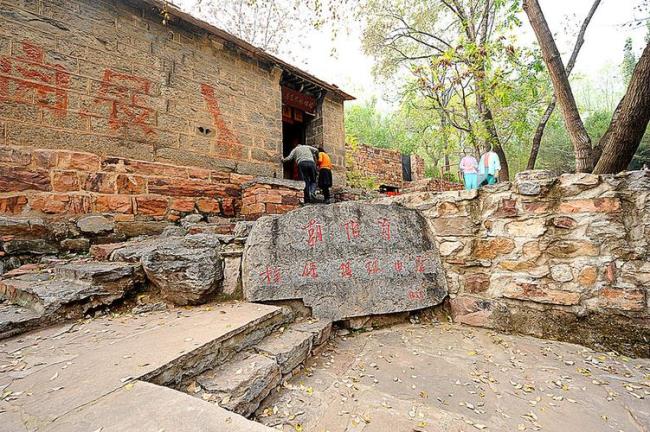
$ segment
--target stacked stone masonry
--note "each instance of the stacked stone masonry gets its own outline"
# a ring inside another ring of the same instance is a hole
[[[434,233],[446,275],[453,318],[462,323],[555,338],[593,346],[606,347],[645,356],[650,355],[650,219],[650,172],[641,171],[603,177],[587,174],[568,174],[552,179],[543,172],[525,172],[518,175],[516,181],[483,188],[479,191],[467,191],[436,193],[427,192],[408,194],[378,201],[397,203],[420,210],[427,219]]]
[[[282,176],[282,136],[281,67],[197,26],[175,18],[165,27],[157,10],[144,1],[128,0],[0,0],[0,176],[3,213],[19,213],[30,208],[56,213],[97,211],[163,217],[195,207],[205,207],[205,213],[231,215],[236,211],[240,175]],[[319,136],[332,154],[338,180],[344,179],[343,99],[330,92],[324,96]],[[39,192],[26,197],[23,191]]]
[[[387,185],[397,187],[407,186],[411,182],[406,182],[403,177],[402,170],[402,156],[400,152],[396,150],[376,148],[364,145],[356,145],[354,146],[348,146],[347,151],[350,153],[352,164],[351,168],[365,177],[374,179],[379,185]],[[412,181],[416,181],[424,178],[424,160],[420,157],[415,155],[411,155],[411,165]]]

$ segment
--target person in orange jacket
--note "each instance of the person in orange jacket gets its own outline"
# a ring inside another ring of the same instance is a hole
[[[323,191],[324,201],[329,204],[331,202],[330,193],[330,189],[333,185],[332,170],[332,164],[330,156],[326,153],[323,147],[318,147],[318,160],[317,165],[319,170],[318,179],[318,184],[319,188]]]

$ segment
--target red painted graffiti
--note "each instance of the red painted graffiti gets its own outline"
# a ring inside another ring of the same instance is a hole
[[[46,63],[44,50],[38,46],[29,42],[22,42],[23,55],[14,58],[6,57],[0,58],[0,99],[16,100],[22,102],[31,102],[33,96],[36,104],[42,107],[52,109],[59,115],[65,115],[68,105],[68,95],[67,90],[70,83],[70,75],[62,65]],[[10,84],[14,82],[14,87]]]
[[[348,278],[352,277],[352,275],[353,275],[351,266],[350,261],[346,261],[346,262],[341,263],[340,267],[341,277]]]
[[[207,84],[201,84],[201,93],[213,118],[213,124],[217,131],[216,136],[216,142],[218,149],[224,152],[224,156],[230,158],[237,158],[240,156],[238,152],[241,147],[240,142],[224,121],[218,101],[215,95],[215,91],[213,87]]]
[[[266,270],[260,274],[260,279],[269,286],[281,283],[281,275],[280,271],[277,267],[267,266]]]
[[[353,219],[352,219],[347,222],[343,223],[346,233],[348,242],[354,238],[358,238],[360,235],[360,226],[359,222]]]
[[[391,225],[390,221],[386,218],[381,218],[377,221],[380,227],[380,232],[383,239],[387,241],[391,240]]]
[[[317,264],[313,262],[306,262],[303,269],[302,275],[303,277],[307,277],[315,279],[318,278],[317,268]]]
[[[421,290],[409,290],[407,293],[408,298],[411,300],[421,300],[419,301],[425,300],[426,296],[425,292]]]
[[[426,260],[421,256],[416,256],[415,263],[415,271],[418,273],[423,273],[425,272],[425,268]]]
[[[151,82],[147,79],[132,75],[121,73],[106,69],[101,84],[94,101],[95,104],[103,104],[108,105],[110,109],[109,118],[109,123],[112,128],[117,130],[134,124],[138,126],[147,134],[156,134],[151,125],[151,119],[154,110],[146,106],[140,96],[150,94]]]
[[[380,273],[379,262],[378,264],[378,259],[374,259],[366,262],[365,264],[367,272],[370,275]]]
[[[307,231],[308,237],[307,242],[310,247],[314,247],[318,243],[323,241],[322,228],[321,224],[317,221],[315,219],[311,219],[308,224],[305,228]]]
[[[401,272],[404,270],[404,266],[403,261],[399,260],[396,260],[394,264],[394,268],[396,272]]]

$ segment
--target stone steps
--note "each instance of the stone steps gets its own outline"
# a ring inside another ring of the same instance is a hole
[[[95,308],[111,304],[121,298],[144,280],[143,272],[138,264],[110,262],[103,263],[88,262],[66,263],[49,269],[36,269],[30,272],[21,273],[0,280],[0,299],[5,299],[5,311],[0,318],[0,326],[4,329],[0,334],[17,334],[33,328],[54,323],[66,319],[75,319],[83,317],[85,313]]]
[[[246,417],[251,416],[267,396],[296,370],[311,354],[315,349],[327,341],[331,332],[331,321],[320,319],[308,319],[288,325],[270,335],[250,349],[241,352],[226,363],[198,375],[182,390],[189,394],[215,403],[224,408]]]

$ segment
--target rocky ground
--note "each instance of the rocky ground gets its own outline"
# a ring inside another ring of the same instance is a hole
[[[446,324],[403,324],[394,327],[340,337],[331,342],[328,349],[308,363],[306,369],[265,400],[255,415],[261,423],[287,431],[332,432],[409,431],[454,432],[480,430],[507,431],[650,431],[650,360],[629,358],[612,353],[601,353],[576,345],[526,337],[505,335],[486,330]]]

